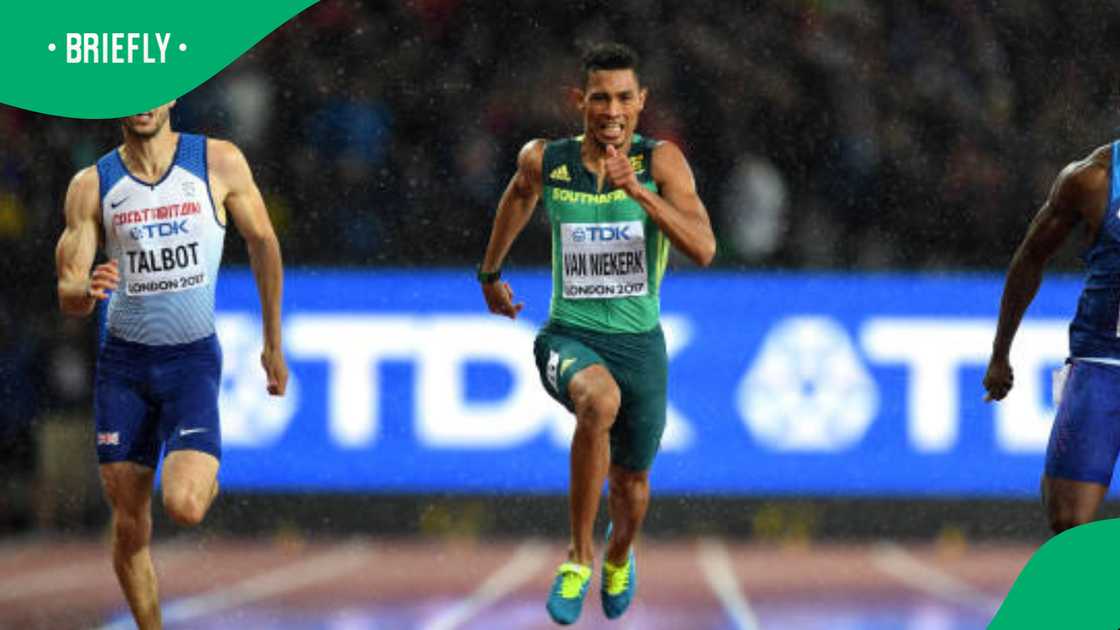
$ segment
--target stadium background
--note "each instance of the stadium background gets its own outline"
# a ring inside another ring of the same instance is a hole
[[[482,315],[485,308],[470,275],[485,246],[494,207],[524,141],[579,131],[565,90],[579,81],[578,52],[585,43],[618,38],[643,55],[643,82],[652,90],[640,131],[679,143],[691,162],[720,244],[712,276],[764,303],[797,303],[769,320],[748,301],[736,312],[682,308],[704,325],[751,328],[751,356],[782,317],[833,317],[856,345],[871,306],[844,302],[845,291],[872,290],[875,305],[908,317],[938,320],[961,314],[994,322],[1001,272],[1060,167],[1113,138],[1119,87],[1110,54],[1120,21],[1105,2],[1058,7],[1045,2],[711,2],[696,6],[656,1],[494,3],[448,0],[413,2],[325,2],[310,8],[179,102],[172,114],[175,128],[232,139],[247,153],[277,229],[292,282],[287,301],[314,301],[320,311],[333,297],[369,291],[370,301],[347,306],[347,313],[403,313],[420,321],[435,314]],[[96,536],[107,524],[88,441],[95,328],[91,321],[63,320],[54,302],[53,247],[62,226],[61,199],[71,175],[120,141],[113,122],[69,120],[0,107],[0,271],[6,279],[0,301],[0,531],[12,539]],[[1036,452],[1007,459],[1026,480],[983,484],[991,470],[976,466],[968,489],[936,473],[888,482],[923,456],[905,444],[888,441],[843,447],[821,478],[875,458],[882,480],[846,488],[798,483],[796,475],[766,489],[751,484],[752,457],[720,456],[746,482],[704,487],[702,476],[671,493],[656,493],[648,529],[667,538],[714,532],[744,541],[1011,540],[1037,544],[1046,536],[1044,519],[1032,492],[1042,460]],[[445,473],[420,484],[378,482],[390,469],[367,464],[365,481],[347,482],[345,464],[326,470],[317,484],[252,477],[253,467],[229,463],[247,476],[227,486],[203,531],[261,536],[310,537],[322,532],[498,538],[563,535],[566,507],[554,483],[468,483],[486,464],[475,455],[451,452]],[[506,262],[543,312],[546,303],[538,270],[548,263],[547,225],[539,212]],[[932,467],[966,467],[992,454],[966,445],[992,436],[966,427],[992,418],[983,404],[961,403],[961,447]],[[906,373],[873,374],[882,392],[874,426],[905,426]],[[1077,277],[1067,274],[1049,282],[1040,300],[1050,335],[1073,308]],[[223,295],[251,312],[253,295],[236,270],[247,258],[237,237],[227,240]],[[713,301],[704,276],[676,257],[665,289]],[[982,365],[969,364],[953,374],[955,396],[977,398]],[[392,434],[407,404],[387,389],[384,430]],[[486,399],[488,377],[506,378],[491,364],[463,379]],[[563,451],[536,443],[508,456],[564,460]],[[1075,274],[1077,247],[1068,247],[1050,270]],[[747,455],[766,455],[757,467],[784,465],[760,440]],[[406,382],[413,373],[398,363],[388,366],[388,384]],[[901,287],[925,282],[931,291],[915,302]],[[157,507],[157,538],[172,531]],[[295,442],[262,454],[269,459],[301,446]],[[325,280],[342,271],[348,280],[332,286]],[[324,467],[337,452],[319,450]]]

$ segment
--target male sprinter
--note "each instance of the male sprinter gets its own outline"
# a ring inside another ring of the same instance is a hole
[[[998,326],[984,383],[990,400],[1002,400],[1012,387],[1013,377],[1009,359],[1010,347],[1020,321],[1040,286],[1044,265],[1078,226],[1082,226],[1089,245],[1083,256],[1089,271],[1069,333],[1070,357],[1064,370],[1065,381],[1048,445],[1042,491],[1050,527],[1056,533],[1093,520],[1110,482],[1120,443],[1120,400],[1113,394],[1120,385],[1120,214],[1120,170],[1120,142],[1098,148],[1083,160],[1070,163],[1057,176],[1045,203],[1034,217],[1010,265],[1002,298]]]
[[[649,499],[649,471],[666,422],[667,357],[659,319],[659,287],[671,243],[700,265],[709,265],[715,253],[715,241],[706,209],[697,195],[690,167],[678,147],[634,133],[648,93],[639,83],[637,55],[624,45],[608,44],[591,49],[583,59],[584,85],[578,97],[584,125],[584,135],[554,141],[532,140],[519,152],[518,169],[501,198],[479,278],[490,312],[515,318],[523,305],[514,303],[510,285],[498,281],[502,262],[542,196],[552,227],[553,290],[549,321],[537,336],[534,350],[541,378],[548,393],[575,413],[577,423],[570,454],[570,512],[571,538],[568,561],[560,565],[546,608],[556,622],[565,625],[577,621],[590,582],[593,560],[592,530],[604,480],[609,475],[609,513],[612,524],[603,565],[601,591],[603,609],[608,618],[620,617],[633,598],[636,575],[632,544],[645,515]]]
[[[139,629],[161,628],[157,581],[150,555],[152,487],[155,469],[163,447],[163,503],[170,517],[189,527],[200,523],[216,495],[220,450],[218,407],[221,355],[214,327],[215,288],[228,215],[245,238],[262,305],[264,349],[261,358],[271,395],[284,395],[288,373],[281,349],[280,314],[282,267],[279,246],[261,196],[244,157],[232,143],[171,131],[168,114],[175,102],[121,120],[125,143],[73,177],[65,199],[66,226],[56,248],[60,308],[66,315],[88,316],[97,301],[107,300],[107,337],[99,351],[95,389],[95,417],[100,474],[112,513],[112,551],[114,568]],[[99,244],[110,260],[91,269]]]

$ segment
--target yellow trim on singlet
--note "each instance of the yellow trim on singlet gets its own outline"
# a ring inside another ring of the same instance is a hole
[[[665,237],[664,233],[658,230],[657,235],[657,260],[656,264],[657,282],[658,289],[660,289],[661,282],[667,268],[670,248],[668,239]]]

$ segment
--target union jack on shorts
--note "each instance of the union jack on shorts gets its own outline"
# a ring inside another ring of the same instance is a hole
[[[97,435],[97,445],[119,445],[119,432],[99,432]]]

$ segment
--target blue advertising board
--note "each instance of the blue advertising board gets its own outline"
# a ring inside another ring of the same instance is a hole
[[[1026,496],[1035,494],[1054,408],[1050,376],[1067,355],[1066,329],[1080,287],[1076,277],[1048,278],[1019,331],[1012,355],[1017,385],[1005,402],[985,404],[981,380],[991,346],[1002,283],[997,275],[925,275],[759,274],[704,271],[668,274],[663,289],[663,321],[670,359],[669,424],[652,475],[659,492],[733,495],[898,496]],[[550,290],[547,271],[510,273],[506,276],[525,309],[516,322],[488,314],[472,273],[465,271],[288,271],[284,300],[285,349],[293,377],[287,398],[269,399],[259,364],[260,330],[257,292],[247,270],[226,270],[218,284],[218,325],[225,355],[222,394],[224,458],[221,476],[224,488],[258,492],[561,493],[568,487],[567,449],[575,421],[543,391],[531,356],[535,329],[547,318]]]

